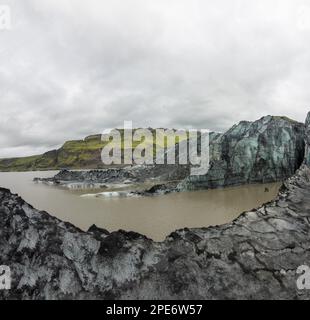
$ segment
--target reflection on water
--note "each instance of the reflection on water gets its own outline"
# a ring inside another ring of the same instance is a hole
[[[277,195],[280,183],[257,185],[249,185],[240,187],[203,191],[187,192],[151,197],[114,197],[108,198],[80,197],[84,194],[97,193],[99,190],[67,190],[42,184],[37,184],[32,181],[35,176],[50,177],[58,172],[49,171],[49,172],[0,173],[0,187],[10,188],[12,192],[17,193],[32,205],[40,210],[44,210],[61,219],[70,222],[86,231],[93,224],[111,231],[122,229],[141,233],[157,241],[161,241],[174,230],[186,227],[203,227],[230,222],[242,212],[257,207],[265,202],[272,200]],[[269,191],[265,192],[267,187]]]

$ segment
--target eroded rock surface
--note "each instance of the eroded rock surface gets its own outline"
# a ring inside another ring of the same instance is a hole
[[[304,155],[304,141],[305,129],[304,124],[296,122],[285,117],[266,116],[254,122],[242,121],[234,126],[222,135],[220,135],[210,143],[210,169],[206,175],[200,176],[189,176],[179,184],[179,190],[192,190],[205,189],[250,183],[266,183],[270,182],[281,181],[293,175],[303,161]]]
[[[301,265],[310,263],[310,168],[304,164],[294,176],[286,181],[275,201],[269,203],[255,210],[244,213],[232,223],[215,227],[179,230],[173,233],[163,242],[157,243],[137,233],[121,231],[110,233],[93,225],[88,232],[84,232],[68,223],[63,222],[44,212],[40,212],[6,189],[0,189],[0,264],[9,265],[12,272],[12,289],[8,291],[0,291],[0,297],[7,299],[137,299],[301,299],[310,298],[310,290],[298,291],[296,285],[296,269]]]

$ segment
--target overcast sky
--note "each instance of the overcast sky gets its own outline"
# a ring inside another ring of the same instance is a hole
[[[11,30],[0,30],[0,157],[19,156],[40,153],[59,146],[66,140],[82,138],[87,135],[101,132],[105,128],[122,126],[124,120],[132,120],[134,126],[207,128],[212,130],[223,131],[240,120],[255,120],[266,114],[285,115],[303,122],[310,105],[310,1],[262,0],[258,1],[238,0],[50,0],[0,0],[0,5],[9,5],[11,10]]]

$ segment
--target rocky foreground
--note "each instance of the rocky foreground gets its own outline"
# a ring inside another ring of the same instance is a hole
[[[0,189],[0,264],[10,266],[12,274],[12,290],[0,291],[0,298],[9,299],[306,299],[310,298],[310,290],[298,291],[296,284],[296,269],[301,265],[310,263],[310,168],[304,164],[293,177],[287,180],[275,200],[255,210],[243,213],[240,217],[231,223],[216,227],[180,230],[173,233],[163,242],[157,243],[141,235],[131,232],[120,231],[111,233],[93,226],[88,232],[84,232],[70,224],[61,221],[44,212],[40,212],[6,189]]]

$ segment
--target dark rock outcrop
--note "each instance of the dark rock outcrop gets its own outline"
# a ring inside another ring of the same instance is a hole
[[[241,121],[240,123],[234,126],[222,135],[220,135],[210,143],[210,168],[207,174],[203,176],[189,176],[178,185],[180,190],[190,190],[205,189],[244,184],[253,183],[266,183],[278,181],[282,181],[292,175],[302,163],[304,156],[304,137],[305,131],[304,124],[296,122],[284,117],[266,116],[254,122]]]
[[[305,124],[305,150],[304,163],[309,166],[310,166],[310,112],[309,112],[306,119]]]

